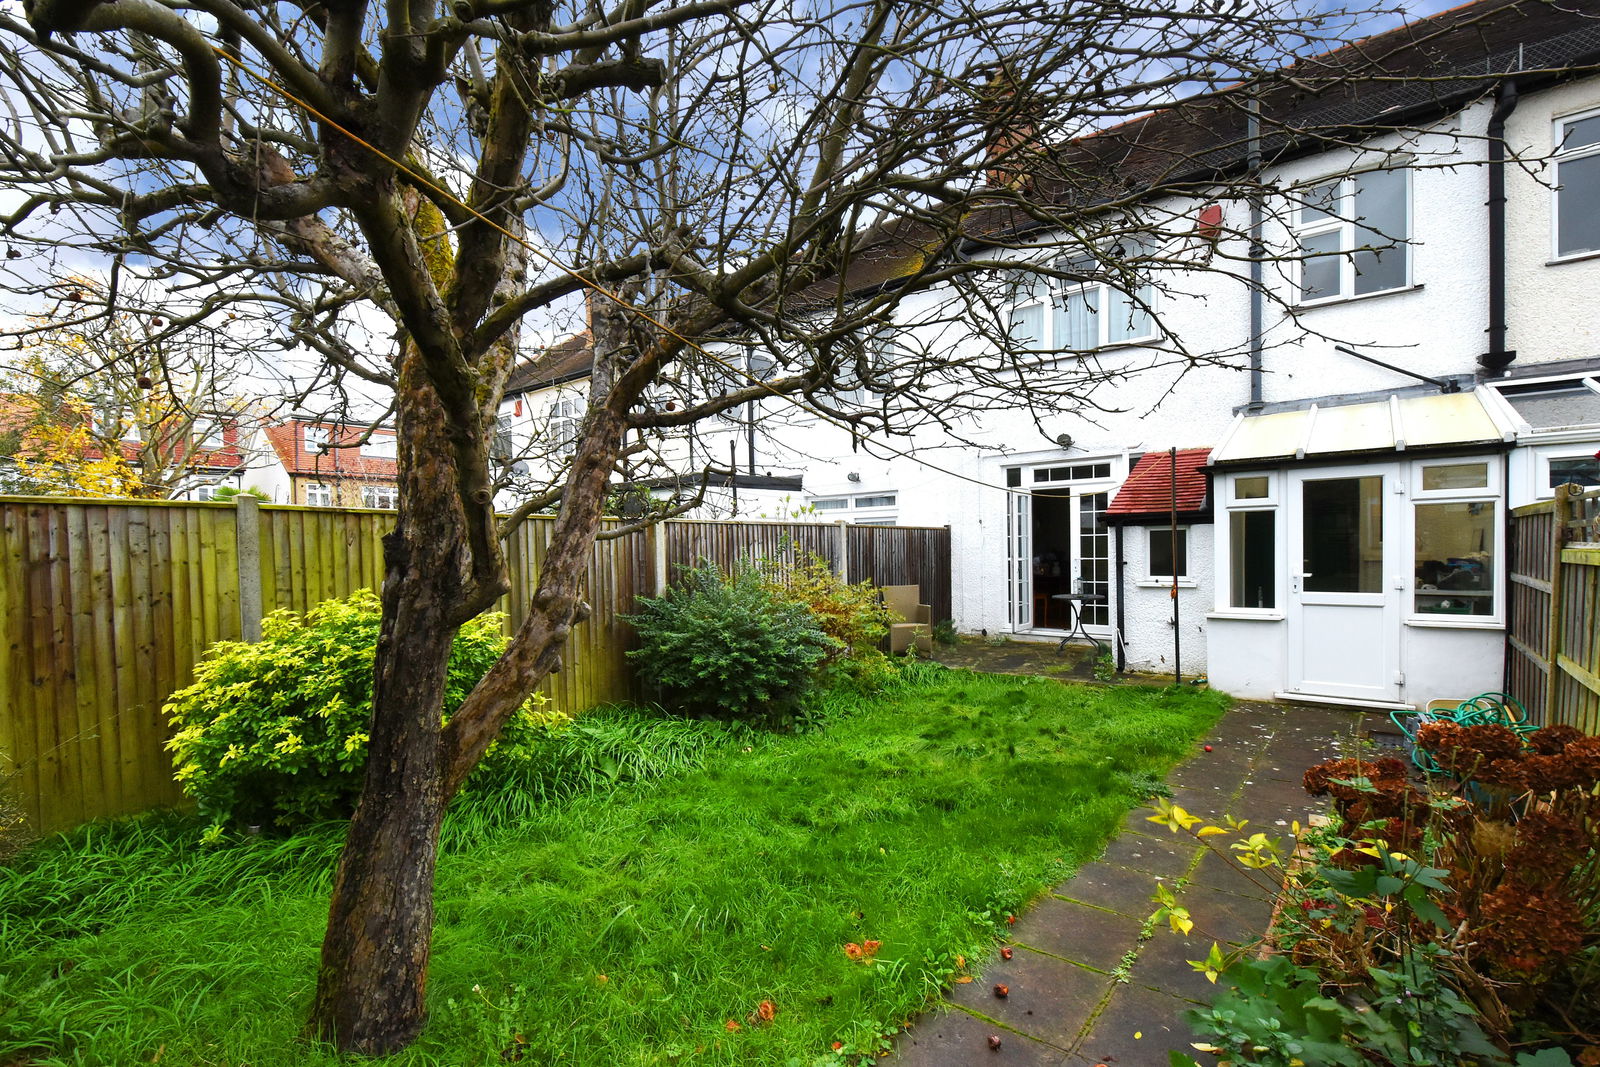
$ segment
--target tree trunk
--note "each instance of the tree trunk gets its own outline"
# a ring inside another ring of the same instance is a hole
[[[433,918],[433,886],[439,832],[448,796],[443,786],[440,723],[448,661],[470,565],[462,545],[464,519],[437,400],[423,382],[414,354],[402,370],[399,439],[400,510],[395,530],[386,536],[382,625],[376,659],[374,701],[364,788],[348,832],[334,887],[310,1028],[344,1051],[380,1056],[411,1044],[425,1023],[425,994]]]

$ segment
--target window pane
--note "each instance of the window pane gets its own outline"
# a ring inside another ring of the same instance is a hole
[[[1174,574],[1172,569],[1174,532],[1169,529],[1150,529],[1148,533],[1150,567],[1149,572],[1152,577],[1171,578]],[[1176,533],[1177,567],[1176,576],[1181,578],[1187,576],[1187,531],[1180,529]]]
[[[1491,502],[1416,504],[1415,579],[1415,610],[1421,614],[1440,614],[1486,616],[1494,614],[1493,602],[1495,535],[1495,505]]]
[[[1340,295],[1340,274],[1341,260],[1336,254],[1340,248],[1340,234],[1336,231],[1300,239],[1300,255],[1304,257],[1301,264],[1301,298],[1307,301]]]
[[[861,508],[893,506],[896,501],[896,495],[888,495],[862,496],[855,498],[855,506]]]
[[[1426,491],[1468,488],[1487,488],[1487,463],[1463,463],[1424,467],[1422,478],[1422,489]]]
[[[1600,114],[1563,123],[1561,142],[1557,151],[1569,151],[1600,143]]]
[[[1113,343],[1152,336],[1154,330],[1152,317],[1148,309],[1154,297],[1153,286],[1144,286],[1137,291],[1137,301],[1121,291],[1110,288],[1106,289],[1108,309],[1108,341]]]
[[[1230,540],[1231,606],[1239,608],[1275,608],[1275,589],[1274,544],[1276,511],[1245,511],[1230,513]]]
[[[1303,482],[1302,517],[1302,573],[1307,592],[1376,593],[1382,590],[1382,476],[1355,478],[1324,479]]]
[[[1355,210],[1356,221],[1355,247],[1373,250],[1356,252],[1353,258],[1356,274],[1354,289],[1357,294],[1376,292],[1403,286],[1408,282],[1406,241],[1409,237],[1407,193],[1407,170],[1401,169],[1366,172],[1356,177]]]
[[[1235,499],[1265,499],[1268,495],[1268,478],[1264,476],[1238,477],[1234,483],[1234,493]]]
[[[1600,486],[1600,457],[1580,457],[1564,459],[1551,459],[1549,467],[1549,488],[1565,484],[1575,484],[1587,487]]]
[[[1044,307],[1041,302],[1013,308],[1011,313],[1010,336],[1015,343],[1028,350],[1037,350],[1044,348]]]
[[[1558,189],[1557,251],[1560,256],[1600,249],[1600,153],[1583,158],[1561,162],[1558,167]]]
[[[834,499],[818,499],[812,501],[812,507],[817,510],[829,510],[842,509],[848,507],[849,503],[847,499],[838,498]]]
[[[1098,298],[1101,289],[1097,286],[1086,289],[1070,291],[1063,295],[1061,302],[1054,310],[1054,345],[1055,349],[1086,350],[1096,348],[1100,345],[1099,334]]]
[[[1300,192],[1302,203],[1299,210],[1299,225],[1309,226],[1330,221],[1337,216],[1337,200],[1340,181],[1337,180],[1307,188]]]

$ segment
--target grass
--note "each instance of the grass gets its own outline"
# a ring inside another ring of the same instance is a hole
[[[582,1065],[847,1063],[875,1050],[952,977],[957,957],[985,958],[1006,915],[1095,855],[1150,776],[1161,774],[1219,714],[1225,698],[1195,691],[1089,687],[925,668],[878,698],[835,694],[823,703],[829,728],[811,734],[753,737],[618,711],[587,718],[591,744],[574,743],[556,769],[596,748],[611,747],[573,775],[541,774],[544,802],[481,798],[453,815],[439,869],[429,1026],[419,1044],[389,1063],[459,1067],[515,1061]],[[167,816],[89,827],[34,849],[0,876],[0,1064],[332,1066],[338,1057],[299,1036],[311,992],[339,827],[202,850],[196,821]],[[881,940],[876,963],[852,962],[843,944]],[[768,1026],[753,1018],[763,999],[778,1009]],[[650,737],[659,730],[669,742],[659,763]]]

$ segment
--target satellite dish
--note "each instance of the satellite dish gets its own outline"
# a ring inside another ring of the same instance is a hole
[[[1061,433],[1054,440],[1062,450],[1070,449],[1074,440],[1071,434],[1067,433]]]
[[[512,474],[517,477],[524,477],[528,475],[529,471],[529,465],[524,461],[518,461],[512,465],[510,469]]]

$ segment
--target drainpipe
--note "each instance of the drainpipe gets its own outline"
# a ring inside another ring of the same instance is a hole
[[[1171,594],[1173,613],[1174,645],[1174,686],[1181,685],[1181,627],[1177,569],[1178,558],[1177,493],[1176,487],[1177,479],[1176,448],[1171,447],[1169,453],[1171,487],[1170,506],[1170,565],[1172,572]]]
[[[1516,352],[1507,348],[1506,289],[1506,162],[1505,122],[1519,102],[1515,82],[1508,80],[1501,84],[1487,127],[1488,195],[1488,260],[1489,266],[1488,293],[1488,350],[1477,359],[1484,377],[1500,377],[1515,358]]]
[[[1262,362],[1264,251],[1262,239],[1263,211],[1259,189],[1251,191],[1249,207],[1249,240],[1248,255],[1250,266],[1249,410],[1258,412],[1263,405],[1263,366]],[[1248,169],[1252,182],[1259,183],[1261,166],[1259,102],[1253,95],[1247,102]]]

